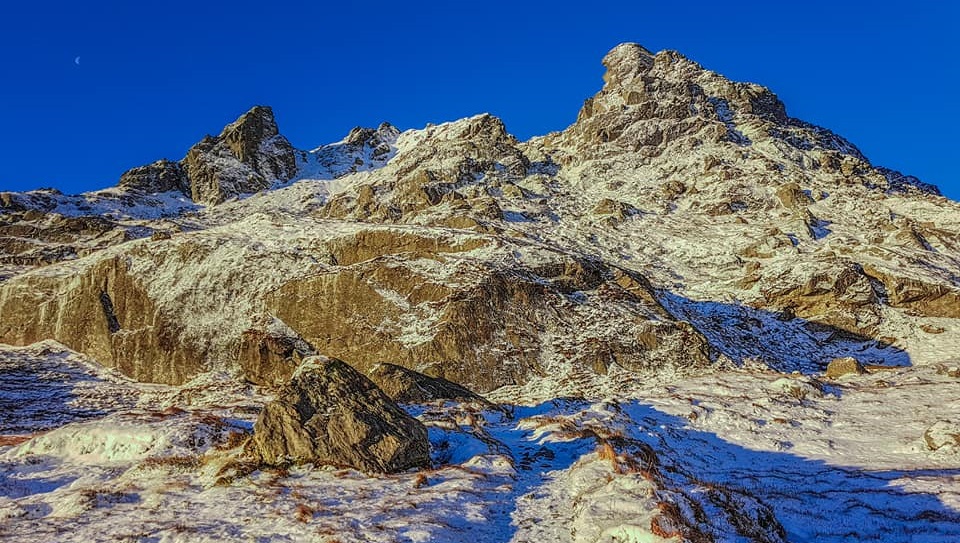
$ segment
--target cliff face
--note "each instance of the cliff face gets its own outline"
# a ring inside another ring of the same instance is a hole
[[[605,56],[604,87],[585,103],[575,123],[563,131],[522,142],[510,135],[502,121],[488,114],[402,133],[391,125],[354,129],[344,140],[309,151],[296,151],[280,133],[269,108],[257,106],[215,136],[205,137],[179,162],[161,161],[125,172],[116,188],[73,197],[50,191],[0,194],[0,342],[22,345],[53,338],[139,380],[177,384],[207,370],[231,370],[256,383],[282,383],[312,353],[336,357],[364,370],[386,361],[487,390],[548,375],[570,377],[622,368],[637,372],[695,372],[716,362],[758,360],[779,368],[822,368],[832,357],[855,354],[863,363],[923,362],[927,347],[960,343],[960,207],[917,179],[873,165],[854,145],[830,131],[790,117],[785,106],[768,88],[729,80],[672,51],[653,53],[636,44],[622,44]]]

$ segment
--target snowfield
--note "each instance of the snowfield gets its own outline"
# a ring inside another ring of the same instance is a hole
[[[0,444],[0,541],[459,541],[658,542],[693,534],[675,516],[698,509],[704,520],[698,534],[719,541],[838,542],[842,541],[943,542],[960,539],[960,445],[930,450],[923,433],[938,421],[956,421],[959,362],[880,369],[830,382],[815,376],[752,368],[728,370],[680,380],[635,380],[615,369],[607,376],[572,376],[588,394],[551,400],[560,385],[548,378],[495,391],[487,397],[506,406],[500,411],[448,403],[407,407],[429,427],[434,468],[425,472],[372,477],[347,469],[302,467],[261,470],[243,460],[242,444],[264,399],[213,374],[179,388],[136,384],[104,372],[62,346],[49,342],[32,347],[0,349],[0,389],[19,393],[17,417],[4,419]],[[30,403],[51,397],[70,398],[59,410],[36,410]],[[97,380],[110,394],[91,394],[90,381]],[[784,533],[764,521],[769,510],[782,525]],[[744,526],[756,526],[756,538],[743,537]]]

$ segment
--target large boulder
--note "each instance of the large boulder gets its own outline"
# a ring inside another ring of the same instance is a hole
[[[401,409],[371,381],[342,361],[321,356],[306,358],[289,383],[279,393],[276,399],[265,406],[254,426],[253,449],[257,457],[266,464],[303,463],[349,466],[368,473],[391,473],[430,465],[429,443],[425,426]]]
[[[253,327],[242,332],[237,362],[245,379],[258,385],[279,385],[285,383],[306,357],[317,354],[312,346],[281,321],[263,316],[256,320]]]

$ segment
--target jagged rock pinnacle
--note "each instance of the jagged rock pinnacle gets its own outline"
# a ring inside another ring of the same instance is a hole
[[[628,83],[639,74],[647,71],[653,66],[655,55],[641,45],[634,43],[624,43],[615,47],[603,58],[602,63],[608,70],[603,77],[606,85],[611,86]]]
[[[240,194],[256,192],[269,188],[273,182],[288,180],[296,174],[296,156],[294,148],[279,132],[271,108],[264,106],[256,106],[227,126],[217,138],[208,137],[190,149],[183,163],[190,181],[191,195],[194,201],[206,204],[215,204]]]

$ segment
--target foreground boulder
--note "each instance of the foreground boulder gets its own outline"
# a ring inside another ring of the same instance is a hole
[[[401,409],[372,382],[342,361],[321,356],[314,356],[306,359],[288,384],[279,393],[276,399],[265,406],[254,427],[253,448],[260,460],[268,464],[307,463],[347,466],[369,473],[390,473],[429,465],[429,443],[425,427]]]
[[[396,365],[387,363],[381,363],[371,369],[368,373],[369,378],[394,401],[405,403],[420,403],[438,400],[449,400],[461,402],[473,402],[493,406],[490,402],[462,386],[442,378],[434,377]]]

